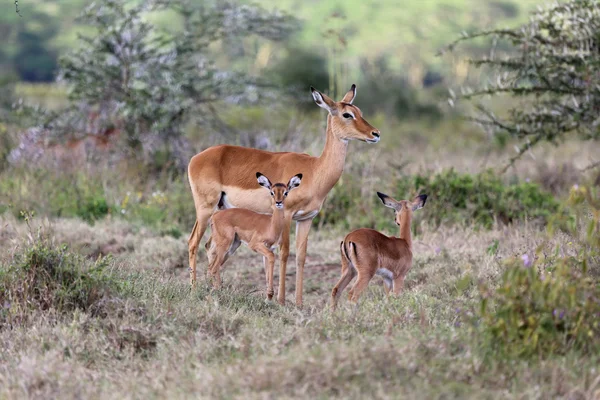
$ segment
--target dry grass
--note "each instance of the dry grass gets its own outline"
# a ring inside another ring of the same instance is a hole
[[[103,253],[115,254],[111,273],[124,284],[118,296],[106,299],[105,314],[95,317],[80,311],[60,319],[51,312],[38,312],[35,324],[0,330],[0,398],[189,398],[365,398],[594,398],[600,395],[600,374],[597,355],[574,355],[530,362],[501,360],[488,355],[468,321],[477,300],[476,280],[495,282],[502,269],[500,259],[530,251],[546,240],[545,233],[527,225],[499,228],[478,232],[462,227],[433,229],[422,223],[415,244],[415,264],[406,281],[407,289],[400,298],[385,298],[379,281],[375,279],[356,310],[343,300],[335,315],[326,307],[330,291],[339,275],[338,244],[344,231],[316,231],[311,235],[306,272],[305,308],[299,311],[290,303],[284,307],[264,301],[264,276],[261,259],[243,247],[225,266],[223,291],[210,291],[206,285],[191,293],[187,285],[187,270],[181,266],[186,254],[185,239],[172,239],[117,221],[104,220],[93,227],[72,219],[48,221],[35,220],[34,225],[44,225],[56,243],[67,243],[74,249],[94,258]],[[6,216],[0,217],[2,262],[6,264],[20,247],[28,245],[26,224]],[[293,299],[294,262],[287,277],[288,299]],[[547,244],[567,248],[568,237],[552,237]],[[499,247],[495,255],[486,250],[496,239]],[[466,286],[459,283],[468,274],[475,279]],[[206,265],[202,256],[200,269]]]

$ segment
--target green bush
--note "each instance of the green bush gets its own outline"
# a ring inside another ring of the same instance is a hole
[[[507,224],[516,221],[523,221],[527,219],[539,220],[545,223],[550,216],[558,210],[558,203],[552,195],[542,190],[536,183],[520,182],[512,184],[506,184],[491,169],[477,175],[461,174],[451,169],[433,175],[426,173],[403,179],[398,182],[397,191],[401,197],[421,193],[428,193],[428,207],[423,209],[423,218],[436,224],[462,222],[486,228],[490,228],[495,221]]]
[[[512,260],[508,269],[504,274],[499,288],[490,296],[484,287],[480,313],[483,329],[488,334],[493,346],[510,355],[522,355],[563,353],[572,347],[588,351],[600,351],[600,345],[600,284],[586,273],[584,262],[576,257],[571,258],[556,258],[544,267],[538,263],[528,266],[529,261]]]
[[[572,238],[571,245],[579,245],[579,250],[575,256],[567,256],[557,247],[553,256],[545,256],[541,245],[535,257],[530,258],[528,254],[508,260],[508,268],[503,275],[499,287],[494,290],[485,285],[481,285],[481,326],[492,347],[508,355],[525,356],[538,354],[544,356],[557,353],[564,353],[572,348],[592,352],[600,352],[600,283],[598,279],[600,248],[600,199],[594,199],[587,188],[572,190],[568,205],[569,215],[559,214],[556,222]],[[555,228],[552,222],[551,231]]]
[[[109,291],[114,284],[104,270],[109,265],[109,258],[100,258],[95,262],[69,250],[66,246],[54,246],[39,234],[29,247],[25,248],[7,265],[0,265],[0,327],[18,325],[26,322],[34,311],[46,311],[51,310],[61,314],[69,313],[76,309],[85,311],[92,310]]]
[[[507,184],[490,170],[475,175],[461,174],[452,169],[434,174],[426,172],[411,176],[401,177],[391,184],[395,189],[389,194],[398,199],[407,199],[422,193],[428,194],[427,207],[418,212],[420,218],[436,225],[460,223],[486,228],[491,228],[495,221],[507,224],[515,221],[536,220],[546,223],[549,217],[558,210],[558,202],[551,194],[543,191],[537,184],[525,182]],[[319,226],[341,224],[346,228],[362,226],[380,229],[396,229],[389,210],[382,206],[374,191],[371,196],[361,195],[361,181],[345,175],[329,194],[321,212],[316,219]]]

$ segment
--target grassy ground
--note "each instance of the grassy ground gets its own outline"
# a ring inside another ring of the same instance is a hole
[[[316,231],[311,234],[306,270],[305,308],[299,311],[290,302],[284,307],[264,301],[264,275],[260,258],[242,247],[227,265],[223,275],[225,285],[221,291],[210,291],[204,283],[194,292],[187,286],[186,240],[159,236],[151,231],[121,221],[103,220],[92,226],[75,219],[34,220],[31,227],[5,214],[0,220],[1,263],[7,264],[23,249],[32,246],[39,225],[53,244],[67,243],[73,251],[93,260],[104,254],[114,254],[107,273],[120,288],[103,299],[102,312],[57,313],[52,310],[33,312],[31,323],[0,330],[0,398],[115,398],[214,398],[364,398],[597,398],[600,394],[600,374],[597,355],[568,354],[563,357],[511,361],[495,357],[469,321],[478,303],[477,281],[496,284],[502,270],[501,259],[526,252],[547,240],[544,232],[529,226],[498,227],[489,231],[476,232],[469,228],[431,228],[421,222],[421,233],[415,240],[415,262],[407,279],[405,292],[399,298],[385,298],[379,278],[374,279],[357,309],[350,306],[344,297],[336,314],[327,308],[330,291],[339,276],[337,245],[345,233],[333,230]],[[288,300],[293,299],[294,263],[287,277]],[[554,236],[549,244],[568,248],[568,237]],[[498,253],[487,251],[497,239]],[[204,254],[200,260],[201,271],[206,262]],[[466,285],[463,277],[473,276]]]

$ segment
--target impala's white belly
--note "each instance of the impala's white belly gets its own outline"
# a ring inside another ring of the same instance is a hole
[[[319,212],[321,210],[315,210],[309,211],[299,210],[292,216],[293,220],[300,221],[314,218]]]
[[[392,283],[394,278],[394,274],[389,270],[385,268],[378,268],[375,274],[381,276],[384,280],[385,284],[389,287]]]

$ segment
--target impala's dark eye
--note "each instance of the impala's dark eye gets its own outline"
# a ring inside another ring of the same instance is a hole
[[[343,116],[344,118],[351,119],[353,118],[352,114],[348,113],[344,113]]]
[[[274,192],[272,191],[271,190],[271,195],[274,196]]]
[[[288,196],[288,192],[285,192],[284,195],[286,198]]]

